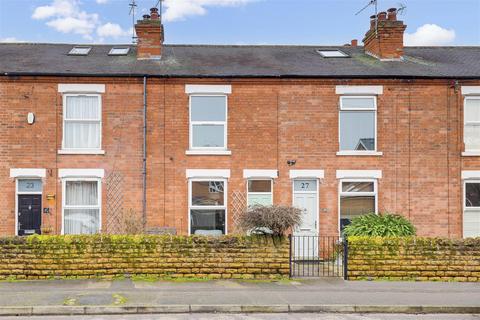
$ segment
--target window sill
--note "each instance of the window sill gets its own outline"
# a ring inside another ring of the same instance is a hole
[[[69,155],[67,154],[76,155],[104,155],[106,151],[102,150],[69,150],[61,149],[63,150],[58,150],[58,154]]]
[[[383,156],[383,152],[373,151],[340,151],[335,154],[338,156]]]
[[[187,155],[230,155],[233,153],[229,150],[188,150],[184,153]]]
[[[462,152],[461,155],[465,157],[478,156],[480,156],[480,151],[464,151],[466,152]]]

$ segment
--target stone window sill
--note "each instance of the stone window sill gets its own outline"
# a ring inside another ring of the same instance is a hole
[[[58,154],[67,155],[104,155],[106,151],[102,150],[71,150],[61,149],[63,150],[58,150]]]
[[[230,155],[233,153],[229,150],[188,150],[184,153],[187,155]]]
[[[338,156],[383,156],[383,152],[373,151],[340,151],[335,154]]]

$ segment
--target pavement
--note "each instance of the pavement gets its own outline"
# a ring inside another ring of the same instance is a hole
[[[0,282],[0,315],[92,315],[118,314],[207,313],[341,313],[397,313],[408,314],[437,313],[480,314],[480,283],[430,282],[381,282],[349,281],[333,278],[326,279],[286,280],[272,282],[223,280],[190,282],[186,281],[158,281],[154,282],[123,280],[110,281],[94,280],[60,280]]]

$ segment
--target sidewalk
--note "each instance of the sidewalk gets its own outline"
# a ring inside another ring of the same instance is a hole
[[[164,281],[152,282],[78,280],[61,280],[18,282],[0,282],[0,315],[27,314],[87,314],[190,312],[385,312],[412,313],[480,313],[480,283],[384,282],[347,282],[337,279],[318,279],[316,280],[299,280],[272,282],[246,281],[228,281],[224,280],[199,282],[180,282]]]

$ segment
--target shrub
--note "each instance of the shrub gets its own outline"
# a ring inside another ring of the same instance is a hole
[[[401,215],[385,213],[381,214],[370,213],[370,214],[355,217],[349,225],[345,227],[344,232],[345,236],[368,236],[391,237],[414,236],[416,233],[416,229],[410,221]]]
[[[239,226],[242,230],[254,233],[272,234],[276,236],[284,235],[287,230],[300,224],[301,220],[301,209],[287,206],[264,206],[256,205],[249,208],[240,215],[238,222]]]

